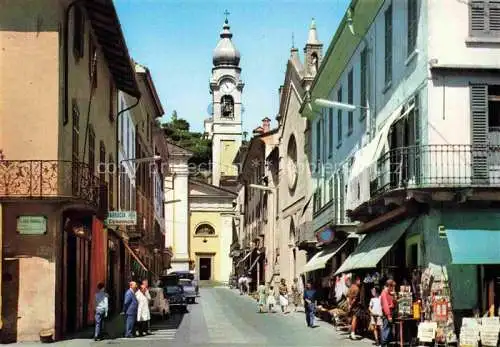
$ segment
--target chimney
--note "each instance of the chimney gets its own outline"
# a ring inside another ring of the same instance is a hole
[[[270,127],[271,119],[267,117],[265,117],[262,121],[262,125],[263,133],[266,133],[270,131]]]

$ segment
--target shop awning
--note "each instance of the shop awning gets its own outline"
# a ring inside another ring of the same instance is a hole
[[[412,223],[415,219],[407,219],[386,229],[379,231],[367,234],[360,243],[353,253],[348,257],[337,271],[335,275],[352,271],[358,269],[364,269],[375,268],[381,260],[401,237]]]
[[[349,241],[348,240],[339,245],[331,246],[316,253],[306,264],[303,268],[301,272],[302,273],[310,272],[316,270],[320,269],[325,267],[327,262],[341,250]]]
[[[149,271],[148,269],[137,255],[130,247],[125,241],[124,244],[127,249],[132,256],[140,265],[145,271]]]
[[[467,265],[494,264],[500,264],[500,230],[462,229],[447,229],[446,232],[452,259],[452,264]]]

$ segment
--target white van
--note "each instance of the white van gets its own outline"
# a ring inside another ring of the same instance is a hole
[[[170,315],[170,308],[169,303],[166,297],[165,297],[163,288],[157,287],[149,288],[151,298],[150,307],[150,311],[151,315],[161,315],[163,319],[168,319]]]

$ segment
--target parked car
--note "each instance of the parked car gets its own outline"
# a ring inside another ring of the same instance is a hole
[[[183,288],[184,291],[184,295],[186,299],[188,304],[191,303],[191,304],[195,303],[196,297],[197,295],[195,286],[192,280],[188,279],[181,279],[180,278],[179,283]]]
[[[187,301],[185,296],[183,287],[180,285],[166,285],[164,288],[164,293],[168,300],[171,309],[179,309],[183,312],[187,312]]]
[[[180,279],[188,279],[192,281],[195,288],[196,294],[198,297],[199,295],[199,289],[198,282],[195,278],[195,276],[192,272],[188,271],[175,271],[171,273],[170,272],[169,276],[176,276]]]
[[[150,311],[151,315],[161,315],[163,319],[168,319],[170,315],[170,307],[169,302],[164,293],[163,288],[154,287],[149,289],[149,292],[151,296],[150,307]]]

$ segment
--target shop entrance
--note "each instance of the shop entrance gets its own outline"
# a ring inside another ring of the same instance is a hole
[[[212,271],[211,267],[212,259],[211,257],[200,257],[199,260],[199,272],[200,280],[210,280]]]

